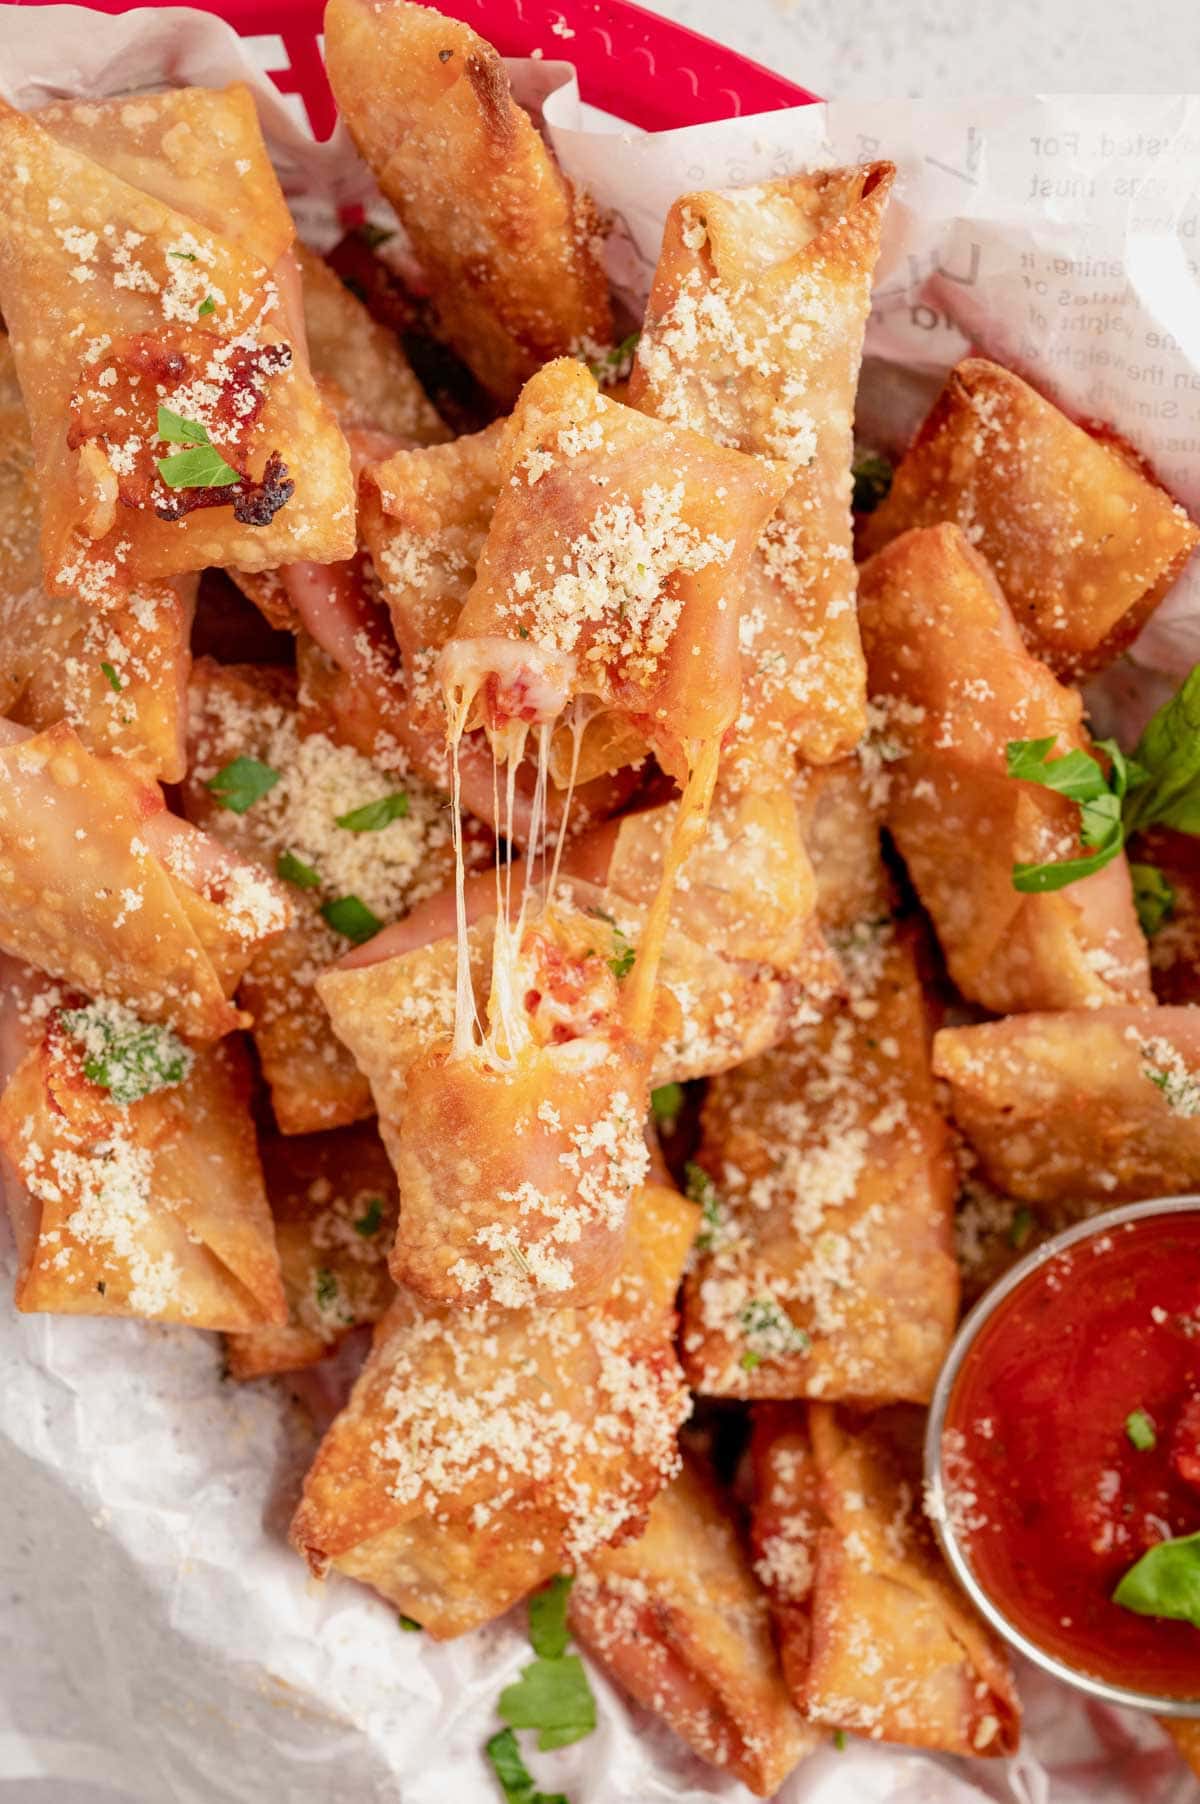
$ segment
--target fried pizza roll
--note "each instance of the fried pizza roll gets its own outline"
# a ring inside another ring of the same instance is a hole
[[[773,1643],[767,1599],[755,1576],[732,1514],[732,1506],[697,1462],[686,1457],[679,1475],[652,1503],[645,1529],[638,1539],[598,1553],[577,1575],[570,1596],[569,1623],[576,1637],[638,1703],[665,1721],[697,1755],[739,1780],[759,1797],[773,1796],[816,1737],[791,1704]]]
[[[876,780],[864,767],[861,757],[826,765],[798,767],[794,790],[799,826],[812,867],[818,917],[827,928],[848,929],[858,921],[888,915],[890,902],[887,875],[880,858],[880,831],[885,803]]]
[[[225,666],[199,659],[192,682],[191,768],[183,795],[188,817],[230,846],[286,880],[294,908],[290,928],[258,955],[242,977],[240,999],[253,1017],[254,1036],[278,1124],[285,1134],[309,1133],[355,1121],[373,1112],[368,1083],[334,1034],[314,988],[316,977],[354,943],[403,915],[416,901],[445,887],[452,873],[451,835],[442,795],[412,775],[398,746],[385,761],[372,761],[340,738],[324,710],[302,702],[293,673],[265,667]]]
[[[447,431],[414,374],[396,337],[374,321],[367,309],[322,258],[298,241],[294,248],[302,279],[304,317],[310,367],[316,374],[332,378],[347,403],[350,423],[374,426],[404,444],[430,445],[448,437]]]
[[[706,434],[723,445],[785,462],[791,483],[747,568],[740,627],[743,703],[729,757],[731,778],[755,785],[761,760],[789,745],[809,760],[824,761],[850,752],[865,728],[865,680],[855,616],[850,504],[854,398],[881,224],[895,171],[889,163],[800,174],[755,187],[685,195],[670,211],[630,386],[630,403],[662,419]]]
[[[504,428],[500,422],[475,434],[459,437],[447,444],[397,452],[386,461],[368,466],[360,483],[359,526],[388,605],[409,688],[413,718],[444,733],[444,705],[433,672],[433,660],[452,633],[469,593],[501,486],[500,446]]]
[[[970,358],[957,365],[894,475],[890,493],[863,526],[862,547],[870,555],[910,528],[950,521],[957,524],[994,571],[1026,646],[1060,676],[1073,678],[1101,669],[1131,644],[1200,541],[1200,529],[1132,457],[1076,425],[1017,375],[983,359]]]
[[[795,1027],[778,1047],[712,1081],[705,1103],[693,1190],[704,1202],[705,1223],[684,1290],[682,1354],[692,1387],[707,1394],[753,1397],[821,1396],[869,1406],[898,1400],[927,1401],[955,1327],[959,1281],[952,1248],[954,1177],[929,1066],[927,1021],[911,933],[876,917],[830,936],[843,968],[848,1000],[825,1017],[803,1003]]]
[[[47,590],[99,605],[123,580],[136,584],[217,564],[261,571],[299,557],[345,557],[353,551],[353,488],[346,440],[316,389],[306,362],[298,279],[289,255],[292,225],[267,160],[248,89],[141,98],[132,106],[181,129],[161,131],[161,155],[133,156],[121,133],[131,102],[105,103],[87,154],[72,147],[59,110],[44,124],[6,108],[0,114],[0,174],[11,197],[0,226],[0,296],[30,421],[42,519],[42,550]],[[177,181],[178,151],[190,166],[202,141],[206,170]]]
[[[362,1123],[322,1133],[294,1136],[260,1135],[259,1148],[278,1250],[287,1312],[286,1323],[264,1324],[227,1337],[226,1360],[230,1375],[239,1380],[297,1370],[320,1361],[356,1326],[377,1322],[395,1294],[387,1269],[387,1250],[395,1230],[397,1199],[395,1179],[376,1129]]]
[[[971,1027],[941,1029],[934,1043],[934,1069],[949,1085],[954,1116],[978,1157],[984,1178],[1013,1197],[1038,1202],[1101,1197],[1113,1202],[1189,1192],[1200,1184],[1200,1019],[1190,1007],[1116,1008],[1021,1016]]]
[[[348,1403],[322,1442],[291,1526],[291,1541],[317,1574],[333,1569],[368,1583],[440,1641],[488,1622],[557,1572],[641,1531],[652,1499],[678,1469],[677,1431],[689,1405],[672,1346],[675,1290],[695,1226],[695,1210],[673,1191],[652,1185],[638,1192],[625,1264],[609,1297],[587,1310],[523,1312],[483,1306],[459,1313],[423,1302],[403,1287],[376,1330],[373,1349]]]
[[[118,753],[164,781],[178,781],[185,768],[184,727],[192,585],[152,584],[131,595],[122,584],[100,611],[75,596],[47,597],[42,587],[38,538],[37,493],[28,423],[20,398],[8,339],[0,335],[0,541],[6,554],[0,580],[0,714],[36,729],[66,719],[89,749]]]
[[[12,1075],[0,1101],[0,1161],[18,1249],[17,1307],[22,1310],[135,1316],[213,1329],[239,1330],[286,1321],[286,1309],[250,1110],[251,1076],[245,1053],[236,1038],[196,1052],[166,1028],[144,1022],[120,1004],[68,998],[45,1014],[41,1038]]]
[[[91,994],[127,1003],[148,1020],[166,1023],[191,1039],[215,1039],[242,1022],[229,1001],[244,970],[265,943],[284,931],[292,911],[281,884],[165,810],[161,792],[122,761],[89,753],[65,722],[37,734],[0,720],[0,948]]]
[[[425,280],[441,334],[500,404],[507,406],[538,367],[559,355],[607,346],[613,335],[606,280],[599,258],[600,223],[590,201],[565,179],[527,114],[514,103],[503,62],[494,49],[465,25],[401,0],[329,0],[325,16],[325,49],[329,75],[343,120],[404,225]]]
[[[903,1406],[857,1420],[824,1404],[757,1407],[753,1440],[755,1570],[770,1594],[785,1674],[794,1701],[809,1718],[865,1736],[967,1756],[1003,1756],[1016,1751],[1021,1712],[1002,1645],[980,1621],[945,1571],[921,1507],[921,1413]]]
[[[719,447],[689,430],[663,425],[603,396],[582,364],[562,358],[527,383],[500,445],[502,486],[470,594],[439,662],[442,684],[470,726],[481,720],[501,747],[516,724],[555,723],[571,703],[584,704],[587,718],[612,714],[651,744],[665,767],[681,781],[695,764],[698,746],[718,740],[736,718],[740,689],[737,597],[756,538],[787,485],[787,467]]]
[[[728,960],[764,964],[811,987],[836,987],[838,966],[826,947],[816,917],[816,883],[801,835],[796,805],[790,789],[768,779],[760,790],[748,791],[729,786],[719,776],[704,835],[679,870],[675,881],[688,935]],[[625,815],[618,822],[606,881],[619,894],[648,907],[658,890],[675,810],[668,804]]]
[[[952,978],[965,997],[997,1012],[1108,1005],[1149,999],[1148,959],[1133,905],[1128,866],[1122,853],[1098,871],[1054,892],[1021,893],[1013,885],[1014,864],[1057,862],[1078,849],[1079,806],[1048,788],[1007,776],[1006,747],[1011,742],[1047,738],[1062,752],[1087,749],[1079,695],[1060,685],[1024,647],[1005,599],[986,565],[956,526],[942,525],[904,533],[860,571],[859,615],[887,783],[887,824],[937,933]]]
[[[335,1029],[371,1083],[385,1142],[394,1146],[405,1111],[411,1068],[428,1042],[453,1032],[456,996],[455,897],[449,892],[415,909],[411,915],[319,977],[317,988]],[[790,1004],[789,990],[761,968],[732,965],[673,926],[664,943],[650,1080],[655,1086],[723,1071],[775,1043],[785,1030]],[[568,922],[584,966],[607,964],[619,987],[626,982],[644,931],[646,911],[607,888],[572,877],[563,879],[554,898],[559,925]],[[489,873],[468,878],[465,887],[468,955],[474,1002],[482,1014],[489,990],[496,919],[495,878]],[[515,867],[514,888],[521,880],[520,867]]]

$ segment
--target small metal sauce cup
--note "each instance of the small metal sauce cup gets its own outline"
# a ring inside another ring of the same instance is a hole
[[[1200,1213],[1200,1195],[1137,1202],[1096,1215],[1063,1231],[1022,1258],[980,1298],[963,1321],[943,1365],[930,1406],[924,1448],[927,1510],[947,1563],[979,1612],[1002,1637],[1038,1666],[1078,1690],[1103,1701],[1178,1718],[1200,1718],[1200,1699],[1160,1696],[1118,1685],[1066,1664],[1042,1648],[1012,1622],[975,1576],[964,1541],[958,1536],[947,1508],[943,1442],[946,1418],[958,1376],[978,1334],[999,1307],[1032,1275],[1061,1253],[1131,1222],[1179,1213]]]

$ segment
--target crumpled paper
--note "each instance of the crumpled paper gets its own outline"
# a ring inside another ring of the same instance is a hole
[[[441,1648],[401,1630],[387,1605],[346,1579],[315,1585],[283,1537],[317,1435],[311,1414],[282,1383],[224,1383],[214,1337],[147,1323],[0,1314],[0,1804],[468,1804],[495,1804],[496,1790],[482,1756],[499,1692],[529,1656],[523,1613]],[[587,115],[567,64],[512,64],[520,98],[539,105],[561,159],[614,213],[613,276],[635,310],[645,296],[666,208],[681,190],[767,179],[813,163],[889,155],[900,167],[877,284],[860,415],[875,442],[902,443],[946,370],[971,343],[1015,366],[1077,414],[1102,416],[1141,449],[1183,501],[1200,513],[1200,97],[1043,98],[940,106],[916,101],[818,106],[645,137]],[[1091,1703],[1025,1667],[1026,1743],[1013,1761],[967,1763],[857,1742],[822,1748],[783,1787],[784,1804],[1183,1804],[1195,1788],[1151,1718]],[[65,94],[98,96],[173,83],[252,82],[285,189],[306,232],[327,231],[336,206],[374,197],[343,136],[316,146],[228,27],[198,11],[146,11],[111,19],[77,9],[0,6],[0,94],[25,108]],[[596,1671],[601,1724],[584,1744],[534,1759],[539,1784],[583,1804],[695,1804],[750,1795],[691,1757],[663,1727],[625,1703]],[[1181,582],[1135,649],[1141,664],[1178,672],[1200,657],[1200,574]],[[6,1227],[0,1225],[0,1285],[10,1283],[14,1258]],[[1123,706],[1136,708],[1146,686],[1136,679]]]

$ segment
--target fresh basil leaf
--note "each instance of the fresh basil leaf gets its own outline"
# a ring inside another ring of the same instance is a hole
[[[1080,840],[1085,847],[1098,847],[1106,844],[1116,830],[1118,850],[1123,843],[1123,833],[1121,821],[1121,800],[1117,794],[1105,791],[1094,799],[1080,802]]]
[[[215,311],[215,302],[213,296],[209,293],[200,304],[197,310],[197,317],[204,317],[211,314]]]
[[[851,470],[853,481],[852,508],[855,513],[872,513],[890,493],[894,474],[892,464],[884,457],[876,453],[864,452],[854,460]]]
[[[190,420],[160,403],[157,410],[157,435],[161,441],[189,446],[209,445],[209,433],[203,423]]]
[[[227,463],[212,445],[199,445],[158,460],[156,467],[163,482],[170,488],[212,488],[223,487],[242,481],[240,474]]]
[[[1013,866],[1012,877],[1013,887],[1023,893],[1047,893],[1063,888],[1103,868],[1122,850],[1123,834],[1118,830],[1114,837],[1087,857],[1046,864],[1018,863]]]
[[[543,1751],[572,1744],[593,1731],[596,1724],[596,1707],[582,1660],[575,1654],[553,1659],[538,1659],[522,1669],[521,1678],[502,1691],[498,1705],[499,1715],[510,1727],[535,1729],[538,1733],[538,1745]]]
[[[1129,833],[1154,823],[1191,834],[1200,834],[1200,665],[1195,666],[1176,693],[1149,721],[1134,751],[1134,759],[1146,775],[1132,794],[1126,816],[1126,828]]]
[[[1200,1532],[1187,1536],[1161,1542],[1151,1548],[1125,1573],[1112,1594],[1114,1602],[1138,1614],[1189,1622],[1200,1628]]]
[[[365,904],[355,895],[349,895],[324,903],[320,911],[329,926],[349,939],[355,944],[360,944],[371,938],[382,929],[383,924]]]
[[[1078,802],[1092,801],[1109,793],[1109,783],[1098,761],[1082,750],[1074,749],[1059,757],[1051,759],[1046,755],[1056,742],[1052,738],[1030,741],[1010,741],[1006,748],[1007,769],[1010,776],[1039,784]]]
[[[566,1651],[570,1639],[567,1623],[567,1608],[570,1591],[574,1581],[570,1574],[558,1574],[528,1600],[529,1638],[536,1654],[543,1659],[551,1660],[560,1658]]]
[[[106,661],[101,661],[100,668],[110,688],[116,693],[121,693],[123,685],[113,665]]]
[[[270,791],[280,779],[280,773],[259,760],[240,755],[221,768],[204,784],[220,806],[241,815]]]
[[[1130,868],[1135,905],[1142,930],[1149,939],[1158,932],[1172,913],[1176,898],[1174,889],[1157,866],[1131,861]]]
[[[1125,1431],[1130,1444],[1138,1451],[1146,1451],[1155,1448],[1157,1437],[1153,1421],[1146,1410],[1140,1408],[1131,1412],[1126,1418]]]
[[[406,792],[394,792],[335,818],[335,824],[339,827],[355,833],[380,831],[397,819],[407,817],[409,813],[409,800]]]
[[[301,889],[310,889],[318,887],[321,880],[317,871],[305,863],[288,849],[279,854],[276,864],[277,875]]]
[[[501,1730],[486,1742],[486,1753],[507,1804],[569,1804],[565,1794],[546,1795],[535,1789],[535,1781],[523,1762],[513,1729]]]

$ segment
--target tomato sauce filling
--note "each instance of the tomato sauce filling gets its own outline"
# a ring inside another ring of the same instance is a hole
[[[1030,1275],[985,1323],[968,1353],[950,1398],[943,1441],[947,1509],[976,1578],[1009,1620],[1036,1644],[1065,1664],[1109,1682],[1154,1695],[1200,1698],[1200,1629],[1189,1622],[1136,1613],[1111,1600],[1123,1575],[1156,1543],[1200,1532],[1200,1211],[1130,1222],[1067,1249]]]

